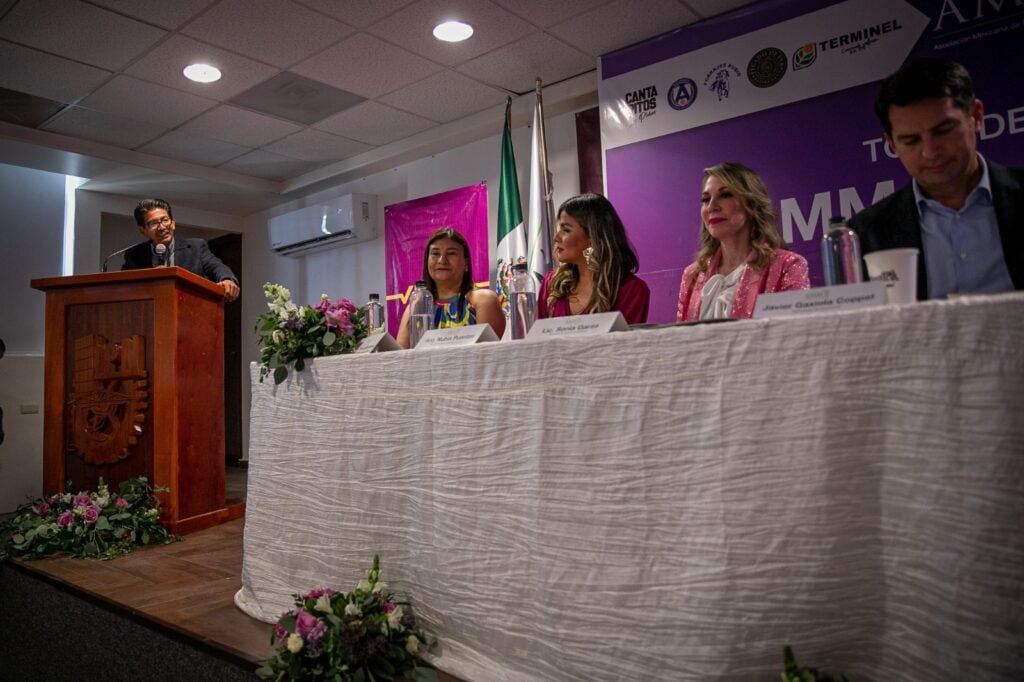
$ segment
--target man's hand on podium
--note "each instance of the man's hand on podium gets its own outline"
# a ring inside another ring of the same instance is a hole
[[[233,280],[225,279],[218,283],[224,290],[224,297],[229,302],[236,300],[240,293],[239,287]]]

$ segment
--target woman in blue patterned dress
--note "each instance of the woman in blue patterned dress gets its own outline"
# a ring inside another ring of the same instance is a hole
[[[424,251],[423,276],[434,298],[435,305],[434,328],[443,328],[489,323],[500,339],[505,330],[505,318],[497,295],[489,289],[475,288],[473,281],[470,251],[467,240],[458,232],[447,227],[434,233],[428,240]],[[409,347],[409,307],[407,306],[400,323],[397,339],[398,344],[404,348]]]

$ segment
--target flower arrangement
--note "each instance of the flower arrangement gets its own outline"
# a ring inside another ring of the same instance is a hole
[[[784,652],[784,670],[781,676],[782,682],[847,682],[847,678],[842,675],[832,675],[816,669],[798,665],[791,647],[785,645]]]
[[[339,682],[371,682],[375,680],[393,680],[397,675],[421,682],[436,682],[437,676],[433,669],[417,665],[417,653],[426,645],[424,635],[416,629],[415,620],[409,604],[397,602],[380,579],[380,557],[375,554],[372,566],[352,593],[336,592],[328,588],[319,588],[295,597],[296,608],[282,615],[274,627],[270,642],[278,647],[275,653],[257,673],[262,679],[283,680],[335,680]]]
[[[0,560],[11,556],[33,559],[62,551],[74,557],[111,559],[131,552],[136,545],[169,543],[180,539],[159,523],[160,503],[144,476],[121,482],[118,494],[112,494],[101,478],[96,491],[73,493],[54,494],[21,506],[13,517],[0,524]]]
[[[268,283],[263,286],[269,309],[257,318],[255,329],[261,343],[260,380],[272,373],[276,385],[286,380],[289,364],[299,373],[305,369],[305,359],[352,352],[367,334],[364,311],[345,298],[332,302],[326,294],[322,294],[320,302],[313,306],[298,306],[291,301],[290,291],[281,285]]]

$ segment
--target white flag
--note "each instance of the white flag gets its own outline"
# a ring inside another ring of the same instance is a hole
[[[541,92],[541,81],[538,77],[536,81],[536,102],[534,111],[531,152],[528,223],[528,245],[530,269],[539,283],[547,272],[553,268],[552,239],[553,214],[551,177],[548,168],[544,129],[543,108]]]

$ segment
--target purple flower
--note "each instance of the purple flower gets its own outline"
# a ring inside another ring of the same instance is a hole
[[[59,501],[60,497],[58,494],[54,494],[49,498],[48,503],[50,506],[54,505]]]
[[[115,502],[115,506],[120,509],[124,509],[129,506],[129,502],[124,498],[118,497]]]
[[[350,313],[345,310],[331,310],[324,313],[326,325],[329,329],[335,329],[340,330],[343,334],[350,335],[353,333],[354,329],[350,319]]]
[[[323,587],[314,589],[303,595],[302,595],[301,599],[304,601],[310,599],[316,599],[325,594],[329,596],[333,595],[334,591],[329,588]]]
[[[316,624],[309,632],[306,638],[311,644],[319,641],[324,635],[327,629],[327,623],[319,619]]]
[[[99,516],[101,511],[100,508],[94,505],[90,505],[85,508],[84,515],[83,514],[85,523],[90,524],[95,523]]]
[[[275,636],[278,643],[288,637],[289,632],[281,626],[280,622],[275,624]]]
[[[73,499],[73,506],[81,506],[83,507],[89,505],[91,501],[89,495],[83,494],[77,494]]]
[[[38,516],[46,516],[50,511],[50,506],[47,502],[43,502],[39,504],[36,510]]]
[[[65,527],[73,523],[74,516],[73,511],[67,510],[60,514],[57,519],[57,525],[60,527]]]
[[[303,321],[300,319],[291,319],[286,322],[284,326],[288,329],[293,331],[297,331],[302,329],[303,325]]]
[[[300,610],[296,615],[295,632],[307,640],[311,642],[320,640],[326,630],[326,625],[315,616],[304,610]]]

